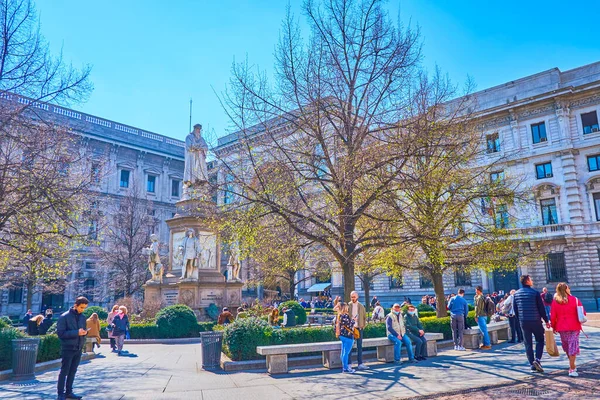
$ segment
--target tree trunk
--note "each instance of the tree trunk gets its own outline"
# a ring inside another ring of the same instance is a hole
[[[344,282],[343,283],[344,292],[343,299],[344,302],[350,302],[350,296],[351,292],[355,290],[355,284],[354,280],[355,276],[355,265],[353,260],[346,259],[342,266]]]
[[[439,318],[445,317],[448,315],[446,307],[445,295],[443,281],[443,273],[436,271],[431,271],[431,276],[436,297],[436,316]]]
[[[28,279],[26,286],[27,290],[26,301],[26,307],[28,310],[32,308],[32,298],[34,293],[35,281],[29,280]]]
[[[294,297],[296,285],[295,278],[294,280],[295,272],[293,276],[292,274],[289,280],[289,286],[290,300],[294,300]]]

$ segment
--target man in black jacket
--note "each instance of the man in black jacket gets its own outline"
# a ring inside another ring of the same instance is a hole
[[[545,334],[542,319],[546,322],[546,327],[550,329],[550,324],[539,292],[532,288],[533,282],[529,275],[523,275],[520,279],[523,287],[516,292],[514,296],[513,310],[520,323],[523,334],[526,352],[532,371],[544,372],[540,362],[544,349],[544,340]],[[535,338],[536,342],[535,357],[534,359],[532,334]]]
[[[85,343],[86,327],[86,319],[83,313],[89,302],[87,298],[83,297],[78,297],[73,308],[70,309],[59,317],[57,324],[57,334],[61,342],[61,350],[62,362],[57,385],[58,395],[58,400],[69,399],[80,399],[83,397],[73,394],[73,384],[75,376],[82,354],[82,349]],[[65,391],[65,379],[66,381],[66,394]]]

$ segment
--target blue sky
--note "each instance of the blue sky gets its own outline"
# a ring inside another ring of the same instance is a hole
[[[188,133],[190,96],[194,103],[193,122],[200,122],[222,137],[230,126],[215,94],[224,90],[230,76],[230,68],[234,58],[239,61],[247,56],[250,62],[267,69],[272,69],[274,48],[286,7],[286,0],[138,0],[118,1],[36,0],[43,34],[56,52],[62,48],[64,58],[75,65],[90,64],[93,68],[91,78],[95,88],[87,103],[72,107],[91,114],[180,139]],[[600,15],[600,1],[577,0],[572,3],[550,0],[493,1],[389,0],[387,6],[395,20],[399,9],[401,22],[420,26],[424,45],[424,64],[428,69],[437,64],[458,84],[470,74],[479,90],[555,67],[565,70],[600,60],[600,47],[597,20]],[[297,13],[301,0],[291,0],[292,8]]]

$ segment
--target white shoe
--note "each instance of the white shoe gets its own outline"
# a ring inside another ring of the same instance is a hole
[[[466,351],[466,350],[463,346],[459,346],[458,349],[460,351]]]
[[[355,373],[355,370],[351,368],[350,368],[346,370],[343,370],[343,373],[348,373],[352,374]]]
[[[578,377],[579,375],[577,371],[578,370],[570,370],[568,375],[571,377]]]
[[[364,364],[359,364],[357,368],[359,370],[367,370],[370,368]]]
[[[454,349],[455,350],[459,350],[459,346],[456,346],[455,344]]]

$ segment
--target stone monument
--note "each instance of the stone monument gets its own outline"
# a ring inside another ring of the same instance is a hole
[[[221,258],[220,238],[208,222],[208,218],[216,215],[218,209],[210,197],[206,159],[208,147],[202,136],[202,125],[196,124],[193,131],[186,137],[183,199],[176,203],[178,213],[171,219],[166,221],[170,231],[169,251],[170,259],[170,267],[163,282],[148,281],[145,286],[145,298],[149,301],[161,300],[167,305],[180,303],[185,304],[198,312],[213,303],[220,307],[226,306],[236,308],[241,304],[241,291],[243,284],[240,280],[226,280],[224,275],[220,272]]]

